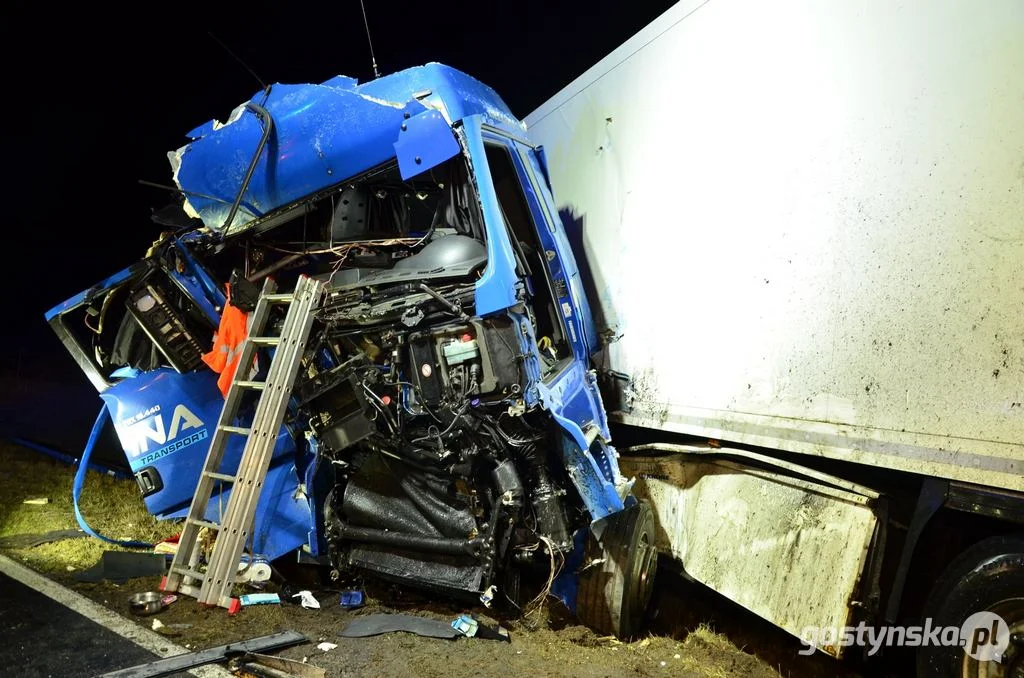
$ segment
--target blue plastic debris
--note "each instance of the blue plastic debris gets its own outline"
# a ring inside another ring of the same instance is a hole
[[[340,605],[346,609],[352,609],[360,607],[364,605],[364,593],[359,590],[350,590],[341,592],[340,597]]]
[[[452,621],[451,625],[453,629],[466,636],[467,637],[471,637],[475,636],[479,627],[479,623],[469,615],[464,614]]]
[[[248,594],[240,596],[239,600],[242,606],[246,606],[262,604],[281,604],[280,596],[276,593],[260,593],[258,594]]]

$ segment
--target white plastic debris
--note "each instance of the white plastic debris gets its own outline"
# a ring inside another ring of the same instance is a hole
[[[667,664],[667,662],[665,661],[661,661],[660,664],[661,667],[665,667]]]
[[[152,621],[152,630],[158,631],[166,626],[158,619],[154,618]]]
[[[322,642],[317,645],[317,649],[327,652],[337,648],[337,645],[329,642]]]
[[[320,605],[318,601],[309,590],[302,590],[291,597],[300,597],[300,603],[303,608],[312,609],[320,609]]]
[[[677,660],[681,658],[681,655],[677,653],[678,654],[674,654],[673,658]]]

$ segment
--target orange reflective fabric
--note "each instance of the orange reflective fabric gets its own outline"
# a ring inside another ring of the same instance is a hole
[[[247,314],[230,304],[230,288],[228,289],[229,300],[226,304],[222,313],[218,330],[214,336],[213,349],[202,356],[203,361],[215,372],[220,374],[217,384],[221,393],[225,398],[238,366],[241,353],[241,346],[247,334]]]

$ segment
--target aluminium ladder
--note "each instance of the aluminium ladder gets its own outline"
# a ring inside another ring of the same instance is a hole
[[[251,317],[249,331],[240,349],[241,355],[219,418],[170,570],[160,587],[167,592],[178,592],[195,597],[200,603],[225,607],[233,614],[239,607],[238,599],[230,595],[245,545],[250,536],[257,505],[308,338],[316,309],[323,292],[323,283],[302,275],[292,294],[276,294],[276,284],[268,277]],[[231,483],[231,491],[221,524],[206,520],[206,512],[217,483]],[[236,473],[224,473],[221,467],[230,435],[244,436],[246,440]],[[276,346],[265,381],[251,381],[249,375],[257,349]],[[261,392],[249,427],[238,426],[236,420],[244,393],[255,390]],[[273,305],[289,305],[279,337],[261,336]],[[216,539],[205,573],[198,569],[203,548],[199,536],[204,528],[216,531]]]

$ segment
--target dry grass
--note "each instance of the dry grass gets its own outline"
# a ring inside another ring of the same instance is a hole
[[[595,678],[608,675],[675,676],[682,678],[776,678],[779,673],[703,624],[681,639],[652,635],[629,643],[600,635],[559,616],[555,625],[547,618],[557,606],[546,606],[534,630],[526,630],[523,624],[514,624],[515,643],[466,642],[458,645],[401,634],[371,638],[346,639],[336,636],[337,630],[356,614],[384,610],[375,604],[354,614],[331,604],[316,612],[290,605],[249,607],[233,618],[219,608],[201,608],[194,600],[183,599],[161,614],[162,622],[190,624],[175,641],[195,647],[210,646],[287,628],[304,632],[310,637],[339,643],[339,649],[327,655],[313,654],[310,658],[331,669],[331,675],[409,675],[408,660],[414,655],[424,674],[469,673],[476,675],[514,675],[525,674]],[[35,452],[0,441],[0,537],[76,528],[71,499],[73,469]],[[172,521],[158,521],[148,514],[133,481],[122,481],[89,472],[83,494],[82,512],[93,527],[107,536],[152,541],[176,533],[180,528]],[[84,569],[94,564],[104,551],[118,548],[92,538],[70,540],[28,549],[9,549],[6,554],[48,574],[112,609],[125,614],[126,592],[155,589],[159,578],[136,579],[124,589],[112,583],[86,584],[72,581],[67,568]],[[442,605],[440,616],[451,618],[460,608]],[[27,505],[25,499],[48,497],[48,505]],[[308,648],[295,648],[290,654],[297,659],[311,652]]]
[[[55,530],[77,528],[72,502],[73,468],[34,451],[6,442],[0,442],[0,527],[0,537],[28,534],[40,534]],[[91,526],[100,533],[113,538],[153,541],[176,534],[180,528],[172,521],[158,521],[147,512],[134,481],[116,479],[90,471],[87,475],[81,498],[81,511]],[[23,549],[8,549],[7,554],[38,570],[53,573],[87,568],[94,564],[105,550],[123,550],[119,547],[91,538],[75,539]],[[24,504],[25,499],[48,498],[49,503],[41,505]]]

